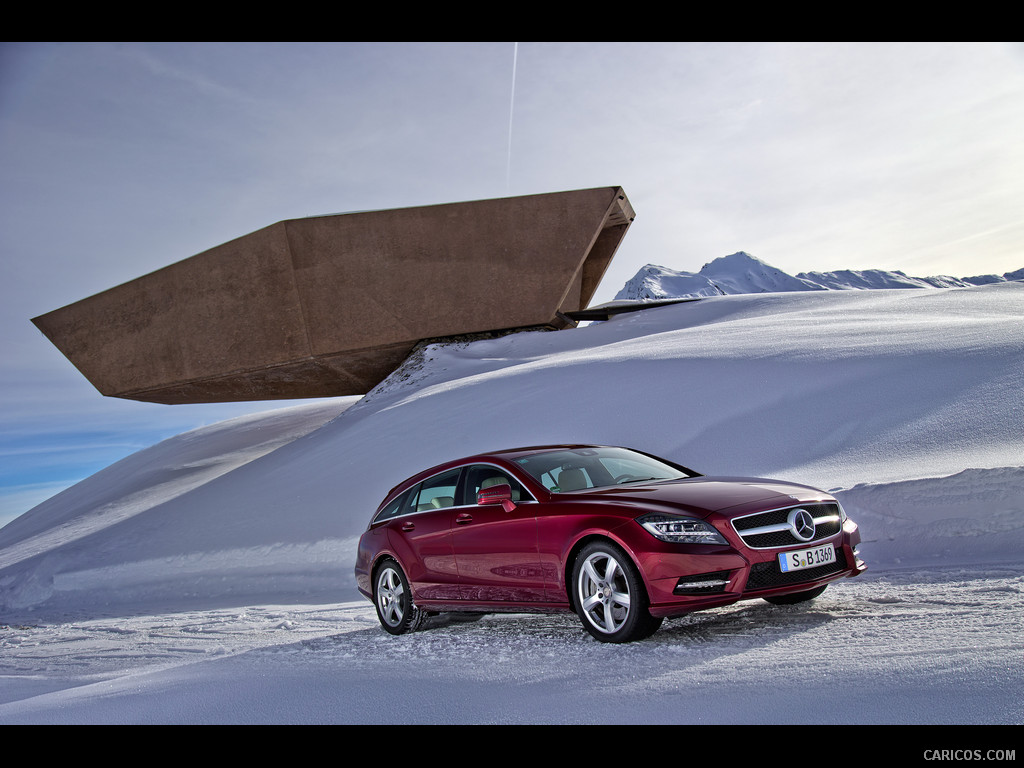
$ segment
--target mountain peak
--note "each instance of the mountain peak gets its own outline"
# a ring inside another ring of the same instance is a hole
[[[725,266],[733,267],[743,265],[747,266],[754,265],[763,267],[772,268],[764,262],[745,251],[738,251],[726,256],[719,257],[704,265],[700,271],[702,273],[715,270]]]
[[[781,270],[766,263],[744,251],[739,251],[730,255],[718,258],[703,266],[699,274],[711,280],[723,293],[735,294],[821,290],[820,286],[790,275]]]

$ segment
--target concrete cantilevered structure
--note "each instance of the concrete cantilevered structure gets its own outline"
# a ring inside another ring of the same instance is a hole
[[[162,403],[189,403],[320,397],[365,393],[400,365],[420,340],[535,326],[566,327],[572,324],[566,313],[585,309],[635,214],[621,188],[611,187],[391,210],[351,213],[282,221],[32,320],[103,395]]]

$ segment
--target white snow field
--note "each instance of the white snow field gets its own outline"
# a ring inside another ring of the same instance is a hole
[[[1022,724],[1024,711],[1024,282],[1002,282],[970,288],[773,293],[717,296],[625,315],[570,331],[524,333],[470,343],[431,347],[367,396],[270,411],[185,433],[125,459],[35,508],[0,530],[0,723],[889,724]],[[650,640],[627,645],[602,645],[588,636],[574,616],[496,615],[392,638],[379,628],[373,608],[354,591],[354,544],[387,489],[419,469],[482,450],[565,441],[625,445],[668,457],[704,473],[777,477],[831,489],[862,528],[867,575],[835,583],[814,603],[782,607],[756,600],[668,621]]]

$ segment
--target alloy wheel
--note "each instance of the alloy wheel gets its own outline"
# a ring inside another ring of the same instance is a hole
[[[630,586],[622,566],[610,552],[598,551],[588,556],[583,562],[578,579],[578,590],[580,602],[585,618],[599,631],[610,635],[620,630],[628,619],[631,606]]]

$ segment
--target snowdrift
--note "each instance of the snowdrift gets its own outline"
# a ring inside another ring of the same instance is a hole
[[[862,526],[866,559],[874,569],[910,564],[1020,561],[1024,529],[1024,284],[1005,282],[981,287],[924,290],[818,291],[719,296],[640,312],[568,331],[523,333],[474,343],[430,346],[366,397],[271,411],[186,433],[125,459],[46,502],[0,530],[0,615],[88,614],[230,605],[354,600],[354,543],[379,501],[394,484],[422,468],[480,450],[573,441],[625,445],[665,456],[705,473],[781,477],[834,491]]]

